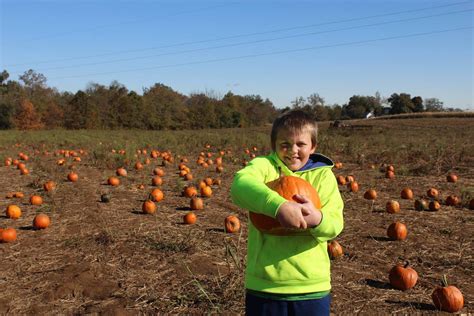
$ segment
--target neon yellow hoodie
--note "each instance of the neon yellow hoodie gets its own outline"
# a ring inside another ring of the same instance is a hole
[[[323,217],[321,223],[317,227],[309,229],[307,235],[287,236],[276,236],[263,233],[256,229],[249,219],[247,262],[245,277],[245,285],[247,289],[263,292],[285,294],[297,294],[329,291],[331,287],[330,282],[330,261],[327,251],[327,241],[336,237],[343,230],[343,203],[335,176],[332,171],[333,163],[330,159],[320,154],[311,154],[309,163],[303,168],[308,170],[292,172],[277,156],[275,152],[267,156],[254,158],[246,167],[236,173],[231,188],[231,196],[235,204],[250,211],[267,215],[275,218],[279,208],[286,200],[277,193],[266,186],[267,183],[279,178],[279,167],[284,175],[290,175],[300,177],[311,183],[319,193]]]

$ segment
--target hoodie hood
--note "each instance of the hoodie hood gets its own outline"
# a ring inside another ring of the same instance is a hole
[[[278,165],[289,171],[290,173],[295,172],[293,173],[298,173],[307,171],[317,169],[317,168],[328,167],[332,168],[334,165],[333,161],[329,158],[321,154],[317,153],[311,154],[307,162],[303,167],[298,170],[294,171],[290,171],[283,161],[282,162],[274,151],[272,155],[271,155]]]

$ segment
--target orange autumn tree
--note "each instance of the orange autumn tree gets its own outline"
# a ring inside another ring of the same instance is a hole
[[[45,125],[41,121],[41,119],[36,110],[34,106],[30,101],[25,99],[21,101],[19,108],[16,114],[13,119],[16,128],[23,130],[32,129],[41,129]]]

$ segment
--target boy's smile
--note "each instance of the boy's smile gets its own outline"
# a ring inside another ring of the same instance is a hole
[[[294,171],[298,170],[304,166],[307,162],[311,154],[315,152],[316,146],[312,144],[311,137],[311,133],[308,131],[302,131],[298,133],[292,133],[283,130],[278,133],[276,140],[276,151],[277,155],[285,164],[290,170]]]

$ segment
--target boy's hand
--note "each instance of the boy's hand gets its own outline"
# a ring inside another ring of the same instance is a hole
[[[307,228],[307,224],[303,216],[304,215],[310,215],[306,210],[303,210],[302,204],[290,201],[287,201],[281,205],[278,211],[276,218],[284,228],[294,228],[305,229]]]
[[[322,214],[320,210],[315,207],[311,200],[306,197],[307,196],[299,195],[295,195],[295,198],[299,201],[303,211],[304,220],[306,221],[307,225],[308,228],[312,228],[318,226],[320,223],[322,219]]]

